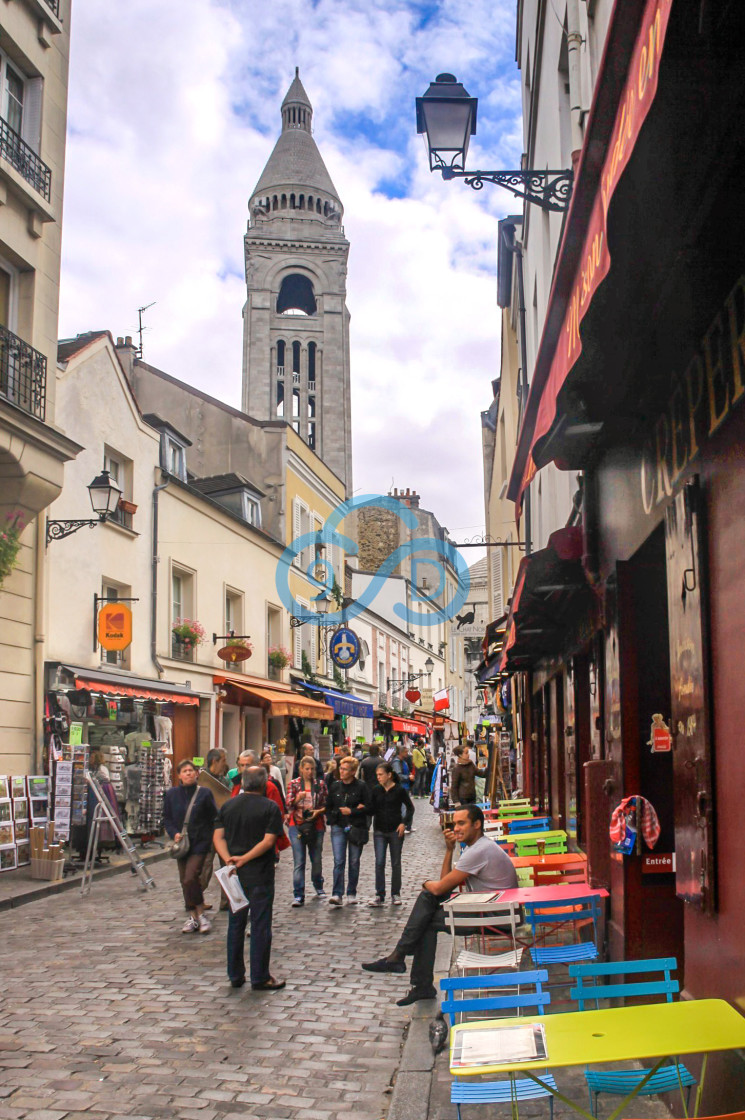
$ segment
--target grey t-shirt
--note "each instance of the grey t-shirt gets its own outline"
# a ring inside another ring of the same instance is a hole
[[[517,887],[517,875],[511,860],[504,850],[491,838],[482,836],[462,852],[457,863],[457,870],[469,874],[464,888],[471,891],[490,891]]]

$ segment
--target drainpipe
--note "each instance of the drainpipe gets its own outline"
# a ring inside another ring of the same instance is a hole
[[[511,225],[503,227],[503,242],[508,251],[513,254],[516,265],[520,354],[521,369],[520,376],[520,391],[519,428],[526,407],[528,394],[525,294],[524,289],[523,258],[522,244],[515,239],[515,227]],[[523,506],[524,522],[525,554],[530,555],[532,551],[531,536],[531,494],[529,486],[525,493]]]
[[[581,151],[583,143],[582,112],[581,99],[581,57],[582,37],[579,26],[579,0],[567,0],[566,12],[569,91],[572,153]]]
[[[156,668],[159,678],[162,679],[165,671],[157,656],[157,575],[159,559],[158,552],[158,526],[159,498],[160,492],[169,485],[170,477],[166,476],[166,481],[155,487],[153,491],[152,504],[152,560],[151,583],[151,658]]]
[[[41,510],[36,516],[34,526],[34,606],[33,691],[33,741],[31,762],[35,767],[34,773],[39,774],[43,773],[42,765],[43,757],[43,725],[45,688],[44,687],[44,659],[45,645],[44,618],[46,547],[46,510]]]

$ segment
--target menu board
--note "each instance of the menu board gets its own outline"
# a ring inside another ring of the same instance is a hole
[[[64,840],[69,838],[70,832],[73,780],[73,761],[58,761],[56,765],[54,805],[54,840]]]

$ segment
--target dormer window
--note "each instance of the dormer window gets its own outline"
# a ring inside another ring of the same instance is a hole
[[[177,441],[171,433],[163,432],[162,439],[164,465],[167,472],[183,481],[187,481],[186,464],[186,450],[183,444]]]
[[[222,475],[196,479],[192,480],[192,486],[237,517],[249,524],[261,528],[261,512],[260,501],[264,494],[239,474],[231,473]]]

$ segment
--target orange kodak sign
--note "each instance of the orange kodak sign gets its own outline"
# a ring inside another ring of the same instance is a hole
[[[132,640],[132,613],[128,605],[118,602],[108,602],[99,611],[97,628],[99,644],[105,649],[112,651],[122,651],[130,645]]]

